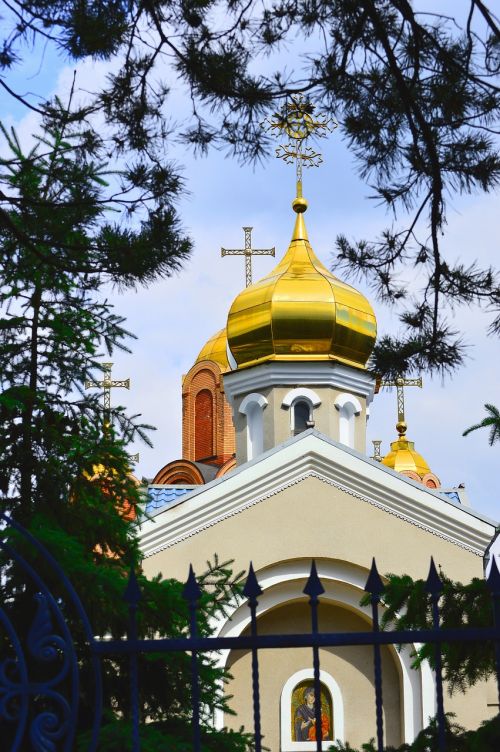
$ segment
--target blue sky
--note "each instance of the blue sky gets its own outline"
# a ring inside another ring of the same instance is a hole
[[[179,204],[184,223],[195,243],[194,255],[180,274],[135,293],[109,293],[119,312],[127,317],[127,327],[138,336],[131,355],[114,355],[116,378],[132,377],[132,390],[113,394],[113,399],[127,406],[131,413],[141,413],[145,422],[155,424],[154,449],[143,446],[132,447],[141,454],[136,473],[150,478],[167,462],[181,455],[181,376],[187,372],[205,341],[223,325],[231,302],[244,285],[243,259],[220,259],[220,247],[242,247],[244,225],[254,226],[253,241],[256,247],[276,246],[278,259],[286,250],[295,220],[290,207],[294,194],[294,169],[273,158],[257,167],[243,166],[217,152],[198,160],[179,146],[166,155],[184,165],[189,194]],[[483,418],[485,401],[500,404],[498,381],[498,340],[485,335],[490,316],[474,308],[449,314],[453,323],[464,330],[469,347],[467,364],[451,377],[431,379],[424,374],[424,389],[410,388],[406,393],[408,435],[446,487],[464,482],[474,508],[495,519],[499,516],[498,493],[494,480],[500,447],[489,447],[484,430],[462,438],[463,429]],[[359,179],[353,158],[337,131],[320,143],[326,162],[318,169],[304,171],[304,194],[311,204],[306,217],[312,247],[323,262],[330,267],[335,236],[340,232],[351,238],[374,238],[391,220],[369,197],[371,189]],[[498,217],[496,196],[457,197],[450,206],[444,244],[451,258],[471,262],[477,257],[484,266],[497,257]],[[74,66],[47,49],[43,63],[34,55],[26,68],[8,81],[18,91],[67,92]],[[380,393],[372,405],[367,438],[382,439],[385,453],[395,438],[396,398],[393,390]],[[27,139],[36,127],[36,117],[3,96],[0,115],[4,123],[16,125],[21,136]],[[356,282],[373,304],[381,333],[393,331],[398,325],[392,313],[375,300],[372,293]],[[106,65],[78,64],[78,85],[84,90],[107,74]],[[182,90],[174,86],[171,106],[177,120],[182,119],[185,105]],[[276,262],[270,257],[254,259],[254,280],[267,273]],[[409,286],[415,285],[411,268],[402,277]],[[369,441],[366,453],[373,452]]]

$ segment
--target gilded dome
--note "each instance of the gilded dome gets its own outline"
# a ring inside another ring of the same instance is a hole
[[[431,472],[430,468],[425,460],[414,448],[414,442],[409,440],[404,435],[397,438],[399,439],[391,443],[391,450],[382,460],[382,464],[400,473],[411,472],[415,473],[421,478]]]
[[[203,360],[213,361],[219,365],[223,371],[229,370],[229,365],[227,357],[227,344],[226,329],[224,328],[219,331],[208,340],[201,350],[195,362],[195,364]]]
[[[437,489],[441,484],[439,478],[431,471],[429,466],[423,457],[414,449],[414,442],[407,439],[406,434],[407,424],[403,421],[399,421],[396,426],[399,436],[397,440],[391,443],[391,450],[381,461],[382,464],[412,479],[420,482],[428,488]]]
[[[234,301],[228,314],[227,335],[230,350],[239,369],[272,360],[295,361],[317,361],[332,360],[359,368],[364,368],[376,339],[376,319],[371,305],[361,293],[338,279],[319,261],[309,243],[303,215],[307,205],[304,199],[295,199],[293,206],[297,214],[293,236],[285,256],[270,274],[241,292]]]

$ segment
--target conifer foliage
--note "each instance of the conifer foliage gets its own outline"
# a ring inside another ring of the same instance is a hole
[[[127,331],[105,296],[105,285],[137,285],[177,270],[190,251],[189,241],[176,228],[174,211],[165,203],[134,229],[127,226],[118,188],[110,201],[110,180],[118,186],[122,176],[106,174],[102,150],[70,119],[69,109],[56,102],[58,112],[26,151],[13,131],[2,130],[12,152],[0,161],[0,188],[11,204],[0,229],[0,475],[1,507],[47,547],[79,594],[95,635],[121,638],[127,633],[128,613],[123,597],[130,569],[136,571],[142,595],[138,629],[140,637],[186,635],[189,614],[182,593],[182,583],[157,577],[151,581],[142,575],[136,525],[143,504],[142,491],[131,474],[126,445],[138,435],[148,442],[148,429],[119,407],[111,409],[111,424],[103,423],[101,395],[82,389],[86,378],[103,378],[99,362],[116,348],[126,349]],[[142,718],[150,722],[143,729],[144,748],[180,750],[190,737],[190,700],[189,659],[186,655],[166,656],[141,657],[139,666]],[[125,750],[130,747],[128,660],[105,660],[103,669],[105,713],[100,750]],[[0,601],[20,635],[28,635],[35,618],[37,589],[20,566],[6,556],[1,562]],[[245,734],[213,731],[207,722],[216,707],[227,707],[219,683],[223,674],[209,659],[200,661],[200,687],[206,750],[245,750],[251,744]],[[76,649],[81,673],[78,742],[83,750],[93,720],[92,671],[80,620],[69,606],[63,608]],[[199,615],[200,634],[210,634],[209,623],[234,595],[233,577],[226,564],[214,562],[206,570],[212,586],[202,596]],[[55,572],[12,531],[9,537],[47,582],[55,598],[64,603],[64,587]],[[10,657],[9,641],[2,633],[1,656]],[[8,731],[2,730],[2,745],[8,744]]]

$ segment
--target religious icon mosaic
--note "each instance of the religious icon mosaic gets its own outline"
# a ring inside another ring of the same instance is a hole
[[[294,742],[316,741],[316,729],[314,699],[314,688],[312,679],[303,681],[296,685],[291,696],[291,737]],[[333,717],[333,707],[330,692],[322,683],[320,687],[321,705],[321,740],[334,740]]]

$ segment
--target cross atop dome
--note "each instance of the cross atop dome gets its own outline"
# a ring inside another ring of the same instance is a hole
[[[400,435],[405,435],[407,426],[405,419],[404,394],[404,388],[410,386],[416,386],[422,389],[422,377],[409,379],[399,376],[393,380],[384,380],[379,383],[383,387],[396,387],[397,395],[397,401],[398,421],[396,428]]]
[[[398,434],[398,439],[391,443],[390,452],[381,459],[382,464],[413,479],[418,481],[431,488],[440,488],[440,479],[431,471],[427,462],[415,449],[414,442],[409,440],[406,435],[407,425],[405,418],[404,395],[404,387],[415,386],[422,388],[422,377],[409,379],[399,376],[392,380],[384,380],[380,382],[380,386],[391,387],[396,387],[397,393],[397,404],[398,420],[396,427]]]
[[[296,165],[296,200],[294,204],[294,211],[303,212],[307,207],[307,202],[301,202],[300,206],[305,208],[296,208],[297,199],[302,199],[302,167],[318,167],[323,161],[323,155],[304,143],[311,137],[324,138],[337,127],[337,123],[331,118],[324,116],[314,117],[315,106],[300,94],[292,95],[289,101],[285,103],[280,112],[275,113],[271,118],[266,118],[262,124],[265,130],[281,136],[284,132],[294,143],[280,144],[276,149],[276,156],[287,163]]]

